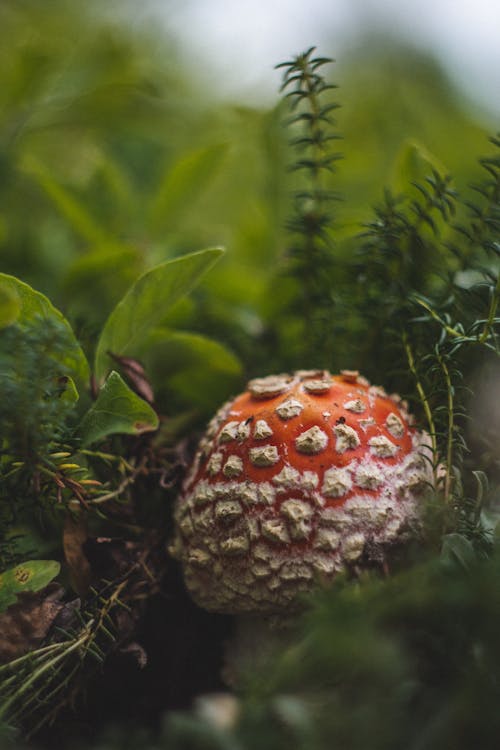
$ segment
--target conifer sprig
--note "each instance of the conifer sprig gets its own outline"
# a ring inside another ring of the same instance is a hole
[[[332,308],[334,304],[332,273],[334,262],[330,231],[333,221],[332,202],[337,197],[328,185],[328,175],[335,171],[335,164],[341,155],[332,149],[332,142],[340,137],[334,130],[335,122],[332,113],[340,106],[329,100],[327,94],[337,86],[325,82],[321,69],[334,61],[326,57],[313,57],[315,48],[311,47],[307,51],[288,61],[275,66],[284,70],[282,89],[293,113],[286,123],[293,133],[290,143],[297,155],[290,168],[302,175],[303,184],[293,193],[293,211],[287,225],[294,239],[289,249],[292,275],[298,280],[300,292],[297,307],[301,312],[305,331],[304,339],[306,351],[300,354],[307,357],[309,362],[322,366],[329,364],[332,341],[331,330]]]
[[[74,611],[75,622],[70,630],[55,628],[49,641],[32,651],[0,666],[0,720],[16,726],[22,725],[27,730],[27,736],[33,735],[43,726],[54,721],[61,710],[73,700],[79,690],[79,682],[89,671],[92,665],[102,665],[108,653],[114,648],[116,641],[116,629],[112,617],[117,607],[122,606],[120,596],[127,583],[126,579],[115,585],[110,585],[105,593],[95,592],[95,602],[93,607],[82,613],[76,607]]]

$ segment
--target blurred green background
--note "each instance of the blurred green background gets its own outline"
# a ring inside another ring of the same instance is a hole
[[[290,194],[297,180],[287,169],[293,157],[282,122],[287,114],[277,91],[274,106],[220,98],[217,79],[210,84],[204,71],[191,64],[168,28],[168,12],[163,24],[138,23],[135,4],[22,0],[4,0],[0,6],[0,269],[15,274],[49,296],[68,318],[89,351],[107,315],[137,275],[162,260],[213,245],[227,247],[225,259],[209,274],[194,297],[178,305],[165,322],[183,330],[212,336],[226,348],[207,351],[178,339],[173,345],[177,356],[189,360],[193,373],[199,361],[211,360],[216,370],[221,361],[221,393],[201,397],[198,407],[208,409],[246,375],[276,367],[267,348],[254,346],[292,293],[282,278],[288,239],[284,227],[291,208]],[[453,174],[460,189],[473,181],[478,169],[473,158],[487,149],[487,134],[494,128],[468,107],[434,59],[400,42],[377,35],[361,39],[329,73],[340,89],[333,93],[343,107],[337,112],[343,157],[330,185],[343,199],[335,205],[334,242],[339,263],[353,254],[361,227],[387,184],[397,192],[426,174],[432,163]],[[334,56],[336,49],[320,49],[319,53]],[[232,353],[244,363],[244,374]]]

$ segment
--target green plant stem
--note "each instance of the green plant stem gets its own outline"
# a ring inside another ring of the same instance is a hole
[[[454,407],[453,388],[449,369],[444,359],[438,349],[436,349],[437,358],[443,372],[447,390],[447,406],[448,420],[447,429],[446,470],[444,488],[444,503],[448,505],[452,489],[452,479],[451,470],[453,458],[453,443],[454,421]]]
[[[483,331],[479,339],[479,343],[485,343],[492,330],[496,315],[500,298],[500,274],[498,274],[497,281],[493,292],[488,315]]]
[[[413,295],[413,300],[427,311],[431,316],[451,337],[456,338],[462,338],[463,335],[447,324],[442,319],[435,311],[435,310],[417,295]]]
[[[437,451],[436,430],[434,421],[428,398],[425,392],[418,374],[412,349],[407,336],[406,332],[403,332],[403,343],[405,350],[409,367],[412,374],[415,380],[417,391],[425,413],[431,439],[433,456],[435,461]]]

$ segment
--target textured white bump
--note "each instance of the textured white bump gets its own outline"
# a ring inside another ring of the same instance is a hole
[[[331,380],[327,379],[312,379],[308,380],[305,380],[303,384],[304,389],[308,392],[316,395],[320,395],[326,393],[330,390],[332,385]]]
[[[304,562],[294,561],[288,561],[281,569],[279,573],[281,579],[286,582],[298,580],[309,580],[312,578],[313,574],[311,566]]]
[[[427,473],[421,471],[415,470],[410,470],[404,477],[404,483],[408,488],[414,492],[418,493],[424,490],[429,487],[432,483]]]
[[[375,490],[379,488],[384,482],[384,476],[379,467],[378,467],[373,463],[363,463],[357,469],[355,475],[355,481],[356,485],[364,489]]]
[[[315,425],[302,433],[296,438],[295,443],[296,448],[299,452],[307,454],[315,454],[324,450],[328,443],[328,437],[325,432]]]
[[[178,526],[181,533],[184,537],[188,538],[192,537],[194,533],[194,529],[192,521],[189,515],[184,515],[178,522]]]
[[[293,374],[297,377],[302,381],[309,379],[323,379],[330,376],[330,373],[326,370],[298,370]]]
[[[273,477],[272,481],[278,488],[278,492],[282,492],[291,489],[301,489],[307,491],[312,491],[316,489],[319,483],[319,478],[316,472],[306,470],[302,473],[286,463],[283,468],[278,474]]]
[[[349,516],[342,512],[338,508],[332,507],[327,507],[322,510],[319,516],[319,524],[322,526],[335,527],[333,528],[343,529],[350,521]]]
[[[308,491],[312,491],[318,487],[319,483],[319,477],[316,472],[305,470],[300,477],[300,485],[304,490]]]
[[[215,500],[224,499],[228,499],[233,498],[234,494],[233,490],[235,483],[222,481],[214,484],[211,487]]]
[[[216,503],[214,509],[215,516],[218,521],[230,523],[231,522],[242,516],[243,511],[240,503],[236,500],[224,500]]]
[[[356,533],[344,539],[342,546],[342,553],[345,560],[349,562],[354,562],[359,559],[363,552],[365,543],[365,536],[361,533]]]
[[[360,440],[358,434],[355,429],[345,424],[341,423],[334,426],[334,431],[336,438],[335,450],[339,453],[343,453],[348,450],[357,448],[360,444]]]
[[[264,578],[269,577],[272,573],[271,569],[264,563],[260,563],[256,562],[252,564],[251,569],[253,573],[256,578]]]
[[[343,380],[346,382],[352,383],[359,382],[358,380],[359,376],[359,372],[355,370],[342,370],[341,369],[340,374]]]
[[[220,471],[222,466],[223,456],[220,452],[215,452],[210,458],[207,464],[206,468],[207,472],[210,476],[214,476]]]
[[[247,439],[250,435],[250,423],[246,421],[241,421],[238,425],[236,433],[236,438],[240,443]]]
[[[322,508],[325,506],[325,498],[320,494],[321,493],[316,491],[311,493],[310,499],[311,499],[315,506],[315,507]],[[318,483],[319,481],[319,476],[318,478]]]
[[[291,541],[285,524],[280,519],[268,519],[263,521],[261,525],[262,535],[271,542],[278,542],[287,544]]]
[[[279,557],[275,555],[269,560],[269,564],[272,570],[275,571],[279,570],[280,568],[283,564],[283,557],[280,555]]]
[[[398,470],[397,477],[400,482],[400,492],[404,492],[410,490],[417,493],[422,491],[431,484],[433,479],[432,466],[423,456],[419,455],[418,456],[412,455],[403,464]]]
[[[214,497],[214,492],[211,486],[205,481],[200,481],[194,490],[192,497],[193,503],[196,505],[203,505],[208,503],[212,501]],[[222,458],[221,461],[222,464]]]
[[[298,499],[291,499],[284,502],[281,507],[280,512],[289,522],[289,528],[290,536],[295,540],[302,540],[307,539],[311,531],[310,520],[314,512],[313,508],[308,504]]]
[[[236,439],[239,423],[238,421],[230,421],[223,427],[219,435],[219,442],[224,443],[229,442]]]
[[[256,484],[249,481],[246,482],[236,483],[234,491],[234,495],[239,499],[246,505],[249,506],[257,504],[258,500],[257,489]]]
[[[329,556],[325,555],[319,556],[316,553],[314,557],[311,561],[313,568],[321,575],[330,576],[336,569],[335,561]]]
[[[349,411],[356,413],[362,413],[366,410],[366,406],[361,399],[355,399],[347,402],[343,404],[343,408]]]
[[[258,543],[253,547],[252,554],[254,559],[267,563],[269,563],[275,554],[273,550],[271,550],[267,544]]]
[[[209,551],[214,555],[216,555],[218,551],[218,547],[217,543],[215,539],[208,539],[210,540],[206,541],[206,546]]]
[[[263,418],[256,421],[253,434],[254,439],[259,440],[265,439],[272,436],[273,432],[271,428],[267,422]]]
[[[402,421],[395,413],[391,412],[386,419],[386,425],[387,429],[394,437],[398,439],[403,437],[405,433],[405,429]]]
[[[213,562],[213,558],[209,553],[204,550],[200,549],[193,549],[189,551],[188,562],[193,565],[204,568],[211,566]]]
[[[336,498],[345,495],[352,487],[352,481],[350,473],[347,469],[337,468],[333,468],[325,471],[323,483],[321,490],[326,497],[331,497]]]
[[[378,457],[385,458],[393,457],[398,451],[400,447],[391,442],[386,436],[381,435],[371,438],[368,442],[371,452]]]
[[[385,507],[385,503],[379,503],[373,497],[367,496],[358,496],[352,498],[345,504],[344,508],[345,512],[351,516],[352,520],[365,526],[373,527],[375,519],[379,517],[380,508]]]
[[[338,532],[328,528],[319,528],[314,542],[314,548],[324,551],[334,551],[340,546],[341,536]]]
[[[193,514],[192,520],[196,531],[203,534],[207,532],[210,533],[212,532],[214,524],[213,517],[212,506],[209,506],[200,512]]]
[[[239,536],[235,537],[231,537],[220,542],[219,545],[220,554],[231,556],[236,556],[245,554],[249,549],[249,539],[245,536]]]
[[[281,514],[293,522],[300,521],[311,518],[314,512],[313,508],[307,503],[299,499],[289,499],[282,503],[280,510]]]
[[[376,424],[376,423],[373,417],[367,417],[369,418],[359,420],[359,426],[366,432],[367,428]]]
[[[251,541],[257,541],[260,537],[260,528],[258,519],[254,517],[251,517],[246,519],[247,526],[249,537]]]
[[[393,513],[395,507],[394,502],[387,498],[382,497],[376,498],[365,496],[359,496],[353,498],[346,503],[345,510],[351,517],[352,521],[357,525],[361,525],[365,530],[369,530],[370,534],[375,533],[381,526],[385,525]],[[400,508],[400,503],[396,506]]]
[[[265,482],[258,485],[257,492],[258,502],[264,504],[269,505],[273,505],[275,500],[275,490],[269,482]]]
[[[275,411],[281,419],[286,420],[290,419],[297,416],[301,413],[304,408],[302,403],[295,399],[291,398],[276,407]]]
[[[250,460],[253,465],[257,467],[266,467],[274,465],[278,462],[279,458],[277,447],[273,445],[267,445],[260,447],[255,447],[250,449],[249,454]]]
[[[230,455],[227,460],[223,468],[223,475],[229,478],[233,478],[238,477],[242,473],[243,469],[243,463],[242,459],[238,456],[234,455]]]
[[[384,398],[388,398],[387,393],[383,387],[374,385],[371,385],[368,390],[369,396]]]
[[[300,483],[300,475],[299,471],[287,464],[285,464],[280,472],[273,477],[272,482],[280,488],[287,489],[298,487]]]
[[[267,584],[268,589],[272,592],[276,591],[277,589],[281,588],[282,584],[281,579],[277,576],[273,576],[273,577]]]
[[[261,398],[263,399],[272,398],[284,392],[289,389],[292,381],[288,375],[279,375],[275,376],[270,376],[263,378],[258,378],[251,380],[248,384],[248,388],[251,394],[256,398]]]

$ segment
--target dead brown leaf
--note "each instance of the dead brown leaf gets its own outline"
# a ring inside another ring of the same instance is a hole
[[[64,607],[64,604],[60,601],[64,593],[63,588],[55,583],[51,583],[45,588],[38,592],[25,592],[18,595],[18,601],[0,615],[0,663],[5,663],[20,656],[37,647],[48,633],[55,619]]]

